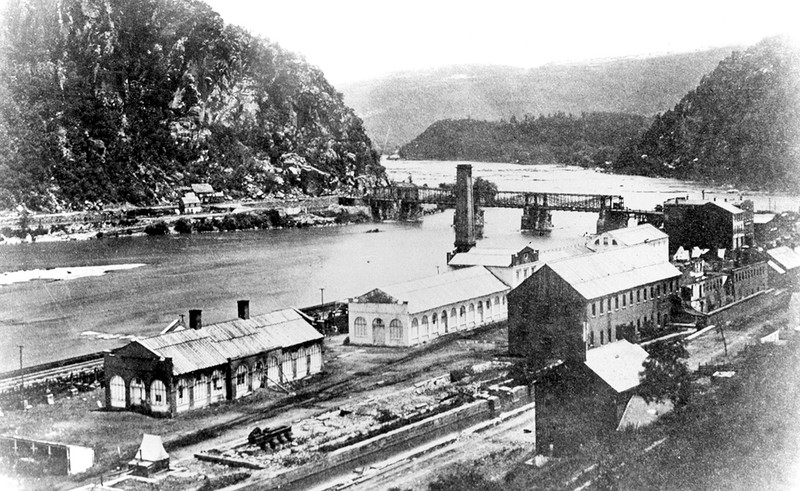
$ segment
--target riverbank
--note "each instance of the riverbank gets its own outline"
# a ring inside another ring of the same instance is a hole
[[[230,212],[183,215],[167,215],[155,217],[123,218],[96,220],[86,217],[80,222],[68,224],[39,225],[33,229],[26,227],[25,223],[37,223],[37,215],[30,215],[20,227],[4,227],[0,233],[0,245],[15,245],[32,243],[78,241],[114,237],[221,232],[241,230],[262,230],[327,226],[369,222],[372,218],[367,206],[344,206],[330,203],[326,208],[311,210],[307,207],[288,207],[259,209],[251,208],[240,208]]]

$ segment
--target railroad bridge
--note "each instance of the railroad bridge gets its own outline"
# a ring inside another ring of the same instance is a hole
[[[625,227],[630,218],[660,226],[663,220],[663,212],[629,209],[624,207],[623,197],[618,195],[606,195],[536,192],[519,192],[499,191],[474,195],[472,179],[472,167],[468,164],[458,164],[456,186],[449,188],[438,188],[420,187],[407,182],[392,186],[371,188],[365,194],[364,198],[369,204],[375,217],[384,218],[389,208],[394,209],[402,220],[419,216],[421,204],[434,204],[447,208],[455,208],[456,252],[464,252],[473,247],[482,230],[482,208],[522,208],[521,230],[544,234],[552,229],[551,211],[565,211],[598,213],[597,233]]]

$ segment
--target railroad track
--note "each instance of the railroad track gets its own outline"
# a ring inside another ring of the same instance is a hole
[[[30,384],[43,382],[49,380],[68,377],[72,374],[76,375],[81,373],[90,372],[103,367],[103,353],[95,353],[91,354],[50,363],[7,372],[0,374],[0,393],[8,391],[19,387],[24,383],[26,386]]]

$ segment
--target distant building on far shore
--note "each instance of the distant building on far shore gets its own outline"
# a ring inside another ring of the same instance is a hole
[[[725,201],[691,200],[683,198],[675,198],[664,202],[664,230],[669,237],[669,249],[672,254],[681,246],[688,250],[695,247],[714,250],[722,249],[729,250],[738,250],[754,244],[753,219],[752,210],[739,207]]]

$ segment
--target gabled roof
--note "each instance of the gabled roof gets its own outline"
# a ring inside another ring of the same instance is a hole
[[[641,346],[630,343],[626,340],[620,340],[615,342],[587,351],[585,365],[618,393],[626,391],[639,385],[639,376],[643,369],[643,364],[649,355]]]
[[[357,298],[356,301],[366,303],[379,292],[400,302],[407,302],[409,314],[421,312],[471,299],[507,291],[509,288],[483,266],[474,266],[424,278],[405,282],[379,288]]]
[[[473,248],[469,251],[465,253],[459,253],[454,256],[448,264],[451,266],[477,266],[500,267],[508,267],[512,266],[514,257],[523,252],[528,252],[534,256],[537,251],[527,246],[521,249],[491,249]]]
[[[210,193],[214,193],[213,187],[209,184],[205,183],[194,183],[190,185],[194,192],[200,194]]]
[[[781,246],[776,248],[770,249],[766,252],[770,257],[784,269],[788,270],[792,270],[800,267],[800,255],[796,254],[792,249],[786,246]]]
[[[197,330],[185,329],[134,341],[158,356],[173,359],[173,373],[177,375],[224,364],[230,359],[235,359],[281,348],[286,348],[307,342],[322,339],[322,335],[314,329],[302,315],[293,309],[286,309],[252,317],[246,320],[237,319],[207,326]]]
[[[200,200],[199,199],[194,193],[188,193],[182,197],[181,200],[184,205],[200,204]]]
[[[602,237],[606,235],[617,240],[620,245],[628,245],[626,246],[641,244],[663,239],[668,239],[668,235],[650,224],[641,224],[636,226],[623,228],[609,231],[599,235],[598,237]]]
[[[744,210],[726,201],[702,200],[668,200],[665,204],[665,206],[675,205],[682,206],[701,206],[710,205],[718,207],[733,214],[737,214],[744,213]]]
[[[587,300],[601,297],[639,286],[681,276],[681,272],[666,260],[658,260],[658,252],[649,248],[614,248],[606,251],[548,262],[547,266],[571,286]]]

